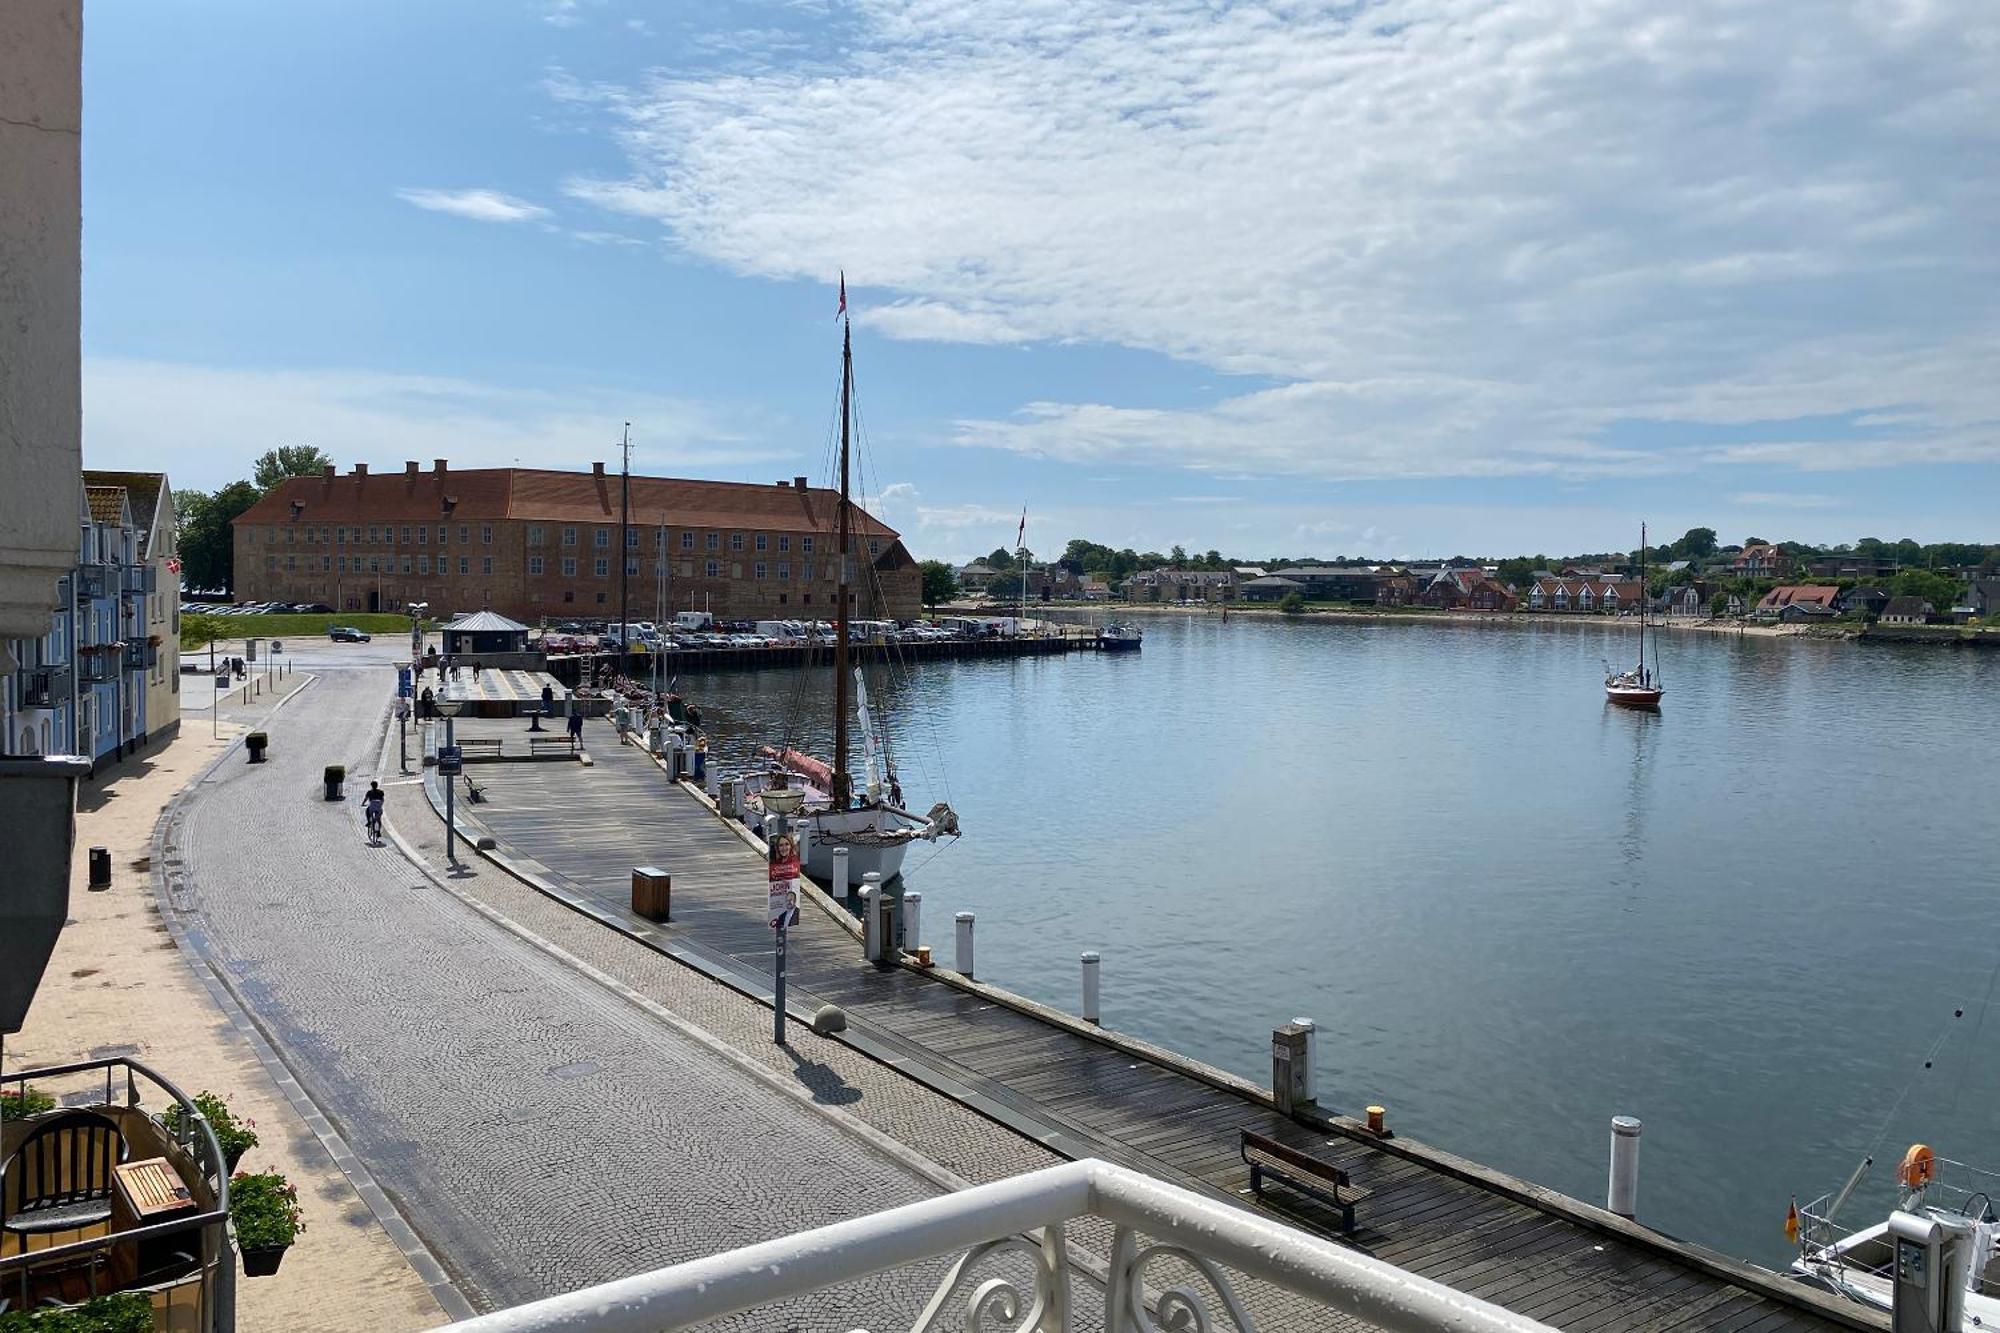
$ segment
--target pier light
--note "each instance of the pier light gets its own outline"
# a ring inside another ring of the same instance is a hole
[[[434,697],[434,704],[439,714],[447,718],[452,718],[460,713],[465,703],[464,695],[461,687],[454,684],[448,684]]]
[[[771,775],[773,784],[758,793],[760,802],[768,812],[781,817],[788,817],[798,811],[804,802],[805,794],[803,790],[790,788],[787,784],[787,776],[782,772]]]

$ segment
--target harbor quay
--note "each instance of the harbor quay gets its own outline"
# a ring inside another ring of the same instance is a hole
[[[1577,1200],[1395,1134],[1394,1116],[1380,1108],[1342,1108],[1311,1077],[1314,1044],[1334,1025],[1274,1017],[1272,1081],[1251,1082],[1096,1022],[1107,963],[1088,953],[1078,956],[1079,1013],[1066,1013],[1009,992],[979,971],[972,914],[925,910],[920,889],[851,882],[845,895],[807,883],[784,945],[788,1041],[809,1041],[867,1075],[821,1086],[848,1113],[894,1140],[928,1151],[970,1183],[993,1179],[994,1162],[1097,1162],[1170,1186],[1237,1216],[1372,1258],[1554,1328],[1881,1328],[1880,1317],[1758,1268],[1647,1228],[1636,1167],[1637,1122],[1623,1126],[1608,1207]],[[453,737],[468,759],[454,776],[426,763],[422,791],[439,825],[450,801],[464,863],[504,885],[508,910],[565,923],[565,940],[616,949],[619,968],[670,966],[767,1013],[776,998],[764,841],[725,813],[741,806],[734,773],[714,767],[695,783],[688,760],[605,717],[588,718],[574,759],[529,763],[523,718],[460,718]],[[1236,1289],[1264,1327],[1328,1327],[1326,1311],[1290,1302],[1280,1287],[1250,1279]],[[777,1052],[768,1020],[733,1029],[739,1053],[758,1060]],[[1116,1268],[1112,1231],[1077,1238],[1071,1258]]]

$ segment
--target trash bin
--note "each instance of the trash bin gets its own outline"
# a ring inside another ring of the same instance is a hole
[[[337,801],[342,799],[345,774],[344,765],[330,765],[325,767],[323,774],[325,789],[325,801]]]
[[[111,867],[108,847],[94,846],[89,849],[89,872],[88,887],[92,889],[107,889],[111,883]]]
[[[654,921],[670,920],[671,896],[671,875],[667,872],[655,866],[637,866],[632,869],[631,890],[631,905],[633,913]]]
[[[249,758],[249,762],[254,764],[265,762],[265,752],[268,746],[268,735],[260,731],[256,731],[248,734],[245,739],[245,743]]]

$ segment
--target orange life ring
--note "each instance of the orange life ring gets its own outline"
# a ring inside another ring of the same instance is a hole
[[[1914,1144],[1906,1152],[1898,1168],[1898,1179],[1908,1189],[1919,1189],[1931,1182],[1935,1174],[1935,1156],[1931,1148],[1923,1144]]]

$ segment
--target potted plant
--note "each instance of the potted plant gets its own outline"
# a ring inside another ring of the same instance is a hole
[[[193,1098],[194,1106],[208,1123],[223,1153],[226,1169],[233,1174],[243,1155],[260,1141],[251,1118],[237,1118],[222,1097],[205,1090]],[[179,1134],[183,1129],[180,1107],[170,1108],[163,1120],[168,1128]]]
[[[56,1104],[55,1098],[30,1085],[24,1085],[18,1088],[0,1090],[0,1122],[22,1120],[53,1110]]]
[[[268,735],[261,731],[252,731],[246,736],[245,743],[251,764],[264,762],[264,754],[268,744]]]
[[[343,794],[342,790],[346,771],[344,765],[326,765],[323,772],[325,788],[325,800],[336,801],[342,799]]]
[[[79,1305],[51,1307],[0,1314],[0,1333],[152,1333],[155,1323],[151,1299],[141,1292],[121,1292],[93,1298]]]
[[[277,1272],[285,1252],[306,1228],[294,1186],[279,1172],[235,1174],[230,1181],[230,1209],[246,1277],[270,1276]]]

